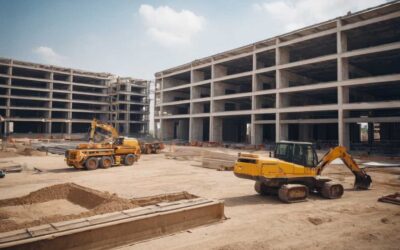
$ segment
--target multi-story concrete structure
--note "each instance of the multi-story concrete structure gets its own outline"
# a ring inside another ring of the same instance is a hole
[[[94,118],[114,123],[120,132],[125,134],[148,133],[148,97],[149,81],[127,78],[121,78],[108,73],[97,73],[74,69],[24,62],[10,59],[0,58],[0,114],[6,123],[13,123],[14,134],[43,134],[57,136],[63,136],[88,132],[90,121]]]
[[[111,111],[110,109],[111,120],[120,131],[126,134],[136,134],[143,133],[147,134],[149,131],[149,97],[150,81],[140,80],[127,77],[123,78],[117,78],[117,81],[111,81]]]
[[[400,131],[400,3],[396,1],[314,25],[229,51],[204,58],[173,68],[156,73],[155,120],[157,135],[163,139],[180,139],[192,141],[244,142],[256,144],[281,140],[303,140],[324,143],[356,146],[363,144],[363,137],[364,126],[368,126],[367,145],[389,145],[391,149],[399,147]]]

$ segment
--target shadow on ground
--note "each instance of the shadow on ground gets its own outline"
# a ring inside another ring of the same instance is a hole
[[[244,205],[248,205],[267,204],[281,204],[277,196],[263,196],[256,194],[252,195],[248,195],[231,197],[223,198],[225,206],[230,207],[232,207]]]
[[[83,170],[72,168],[60,168],[58,169],[42,169],[40,170],[44,173],[71,173],[81,171]]]

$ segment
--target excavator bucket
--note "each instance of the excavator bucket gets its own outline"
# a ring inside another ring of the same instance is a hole
[[[371,185],[372,181],[371,177],[367,174],[362,175],[356,174],[355,177],[356,175],[354,186],[355,189],[360,189],[364,190],[369,189],[370,185]]]

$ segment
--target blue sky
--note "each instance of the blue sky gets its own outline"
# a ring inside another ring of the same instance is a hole
[[[251,43],[322,21],[344,15],[349,11],[357,11],[383,3],[384,0],[255,0],[242,1],[238,0],[189,1],[179,0],[164,1],[108,0],[0,0],[0,56],[41,63],[45,63],[94,71],[108,72],[124,76],[130,76],[138,78],[152,79],[155,72],[189,62],[193,60]]]

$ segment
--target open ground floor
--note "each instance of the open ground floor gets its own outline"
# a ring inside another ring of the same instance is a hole
[[[281,113],[239,114],[208,115],[200,116],[163,117],[155,120],[155,126],[156,136],[164,141],[177,140],[190,142],[203,141],[208,141],[224,143],[263,144],[273,144],[277,141],[288,140],[314,142],[318,148],[327,148],[337,145],[342,145],[356,151],[366,151],[372,153],[395,154],[400,151],[400,108],[390,108],[388,109],[356,110],[336,110]]]

